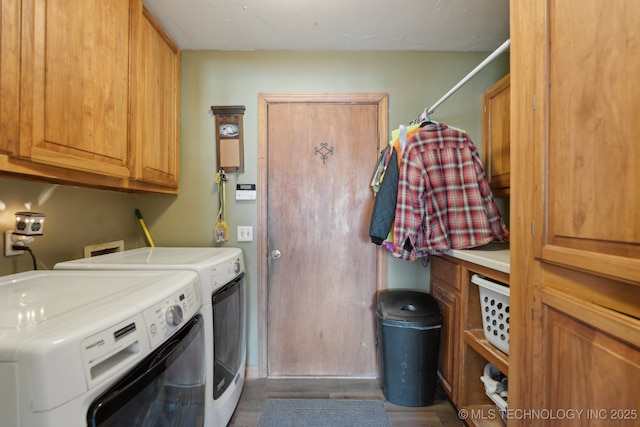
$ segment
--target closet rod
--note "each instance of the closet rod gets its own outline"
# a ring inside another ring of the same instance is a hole
[[[459,89],[477,74],[481,70],[498,56],[508,49],[510,44],[510,38],[499,47],[469,73],[458,83],[451,89],[432,106],[425,111],[427,118],[435,111],[435,109],[439,106],[454,93]]]

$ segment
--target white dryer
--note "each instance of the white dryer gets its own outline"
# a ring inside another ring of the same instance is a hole
[[[209,427],[225,427],[231,418],[240,398],[245,378],[246,353],[245,298],[245,267],[242,251],[238,248],[147,247],[59,263],[53,269],[96,270],[189,270],[197,273],[201,284],[206,341],[206,382],[205,425]]]
[[[32,271],[0,277],[0,415],[3,425],[21,427],[98,426],[152,426],[161,418],[164,426],[180,426],[187,415],[192,426],[203,426],[204,415],[196,399],[204,400],[205,381],[203,352],[204,338],[198,277],[192,272],[157,272]],[[175,397],[169,404],[165,396]]]

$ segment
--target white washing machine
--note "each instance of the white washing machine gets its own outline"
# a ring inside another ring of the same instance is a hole
[[[203,319],[201,313],[201,297],[197,275],[192,272],[147,272],[32,271],[0,277],[0,417],[2,425],[20,427],[107,426],[181,426],[186,416],[191,426],[203,426],[204,414],[195,400],[204,400],[205,382]]]
[[[240,398],[245,378],[246,351],[245,300],[245,269],[242,251],[238,248],[212,248],[147,247],[59,263],[53,268],[57,269],[122,270],[189,270],[198,273],[201,286],[206,340],[206,381],[205,426],[210,427],[225,427],[231,418]]]

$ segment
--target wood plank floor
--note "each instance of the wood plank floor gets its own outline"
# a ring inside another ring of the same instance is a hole
[[[466,426],[459,418],[456,411],[449,401],[443,398],[440,393],[436,393],[434,404],[426,407],[407,407],[393,404],[386,402],[378,379],[303,379],[265,378],[246,380],[239,404],[230,422],[228,427],[257,427],[264,403],[268,398],[307,398],[340,399],[350,398],[355,399],[376,399],[385,401],[385,408],[392,427],[428,427],[451,426]]]

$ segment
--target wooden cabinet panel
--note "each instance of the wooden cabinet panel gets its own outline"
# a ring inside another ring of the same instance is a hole
[[[19,128],[19,91],[20,49],[19,26],[20,7],[18,0],[2,0],[0,12],[0,154],[14,155],[17,151],[17,147]]]
[[[545,350],[544,383],[549,384],[544,389],[544,406],[555,414],[568,409],[585,412],[577,419],[545,420],[542,425],[564,426],[612,425],[637,425],[639,416],[638,398],[640,391],[640,320],[622,317],[617,313],[595,307],[590,310],[580,304],[565,298],[559,292],[554,295],[543,295],[543,300],[551,300],[553,305],[544,305]],[[615,336],[593,325],[601,324],[616,331]],[[567,313],[574,313],[581,317],[587,317],[587,323]],[[619,339],[620,335],[626,336],[628,340]]]
[[[453,403],[457,405],[458,397],[459,345],[460,335],[460,285],[461,267],[458,263],[450,261],[442,257],[432,257],[430,261],[431,267],[430,271],[431,281],[431,294],[437,302],[443,317],[443,324],[440,338],[438,376],[445,391]]]
[[[483,163],[489,184],[495,196],[509,196],[510,180],[510,78],[508,74],[486,91],[483,95]]]
[[[445,391],[454,404],[457,404],[457,372],[459,349],[459,332],[460,328],[459,321],[459,302],[460,298],[457,292],[446,286],[443,286],[436,281],[432,281],[431,286],[431,291],[432,295],[437,302],[443,318],[443,324],[440,339],[439,355],[438,376]]]
[[[105,175],[123,177],[130,177],[128,138],[129,62],[130,2],[107,2],[91,0],[69,2],[45,1],[22,1],[20,130],[19,157],[42,163]]]
[[[141,9],[138,14],[138,24],[133,36],[133,42],[137,52],[135,62],[135,89],[132,102],[132,137],[135,150],[135,179],[150,183],[177,189],[178,185],[179,163],[179,80],[180,54],[179,49],[156,22],[146,9],[140,5]]]
[[[452,262],[440,257],[432,257],[431,260],[431,272],[430,272],[432,280],[453,288],[459,291],[460,289],[460,272],[461,268],[459,264]]]
[[[633,125],[640,110],[640,88],[637,84],[637,77],[640,73],[640,27],[638,23],[638,6],[620,2],[609,6],[598,4],[583,7],[576,2],[550,2],[548,13],[550,49],[548,103],[549,134],[547,167],[549,178],[547,211],[549,220],[542,256],[551,261],[627,280],[637,280],[640,276],[640,190],[640,145]],[[566,28],[567,19],[576,27]]]

